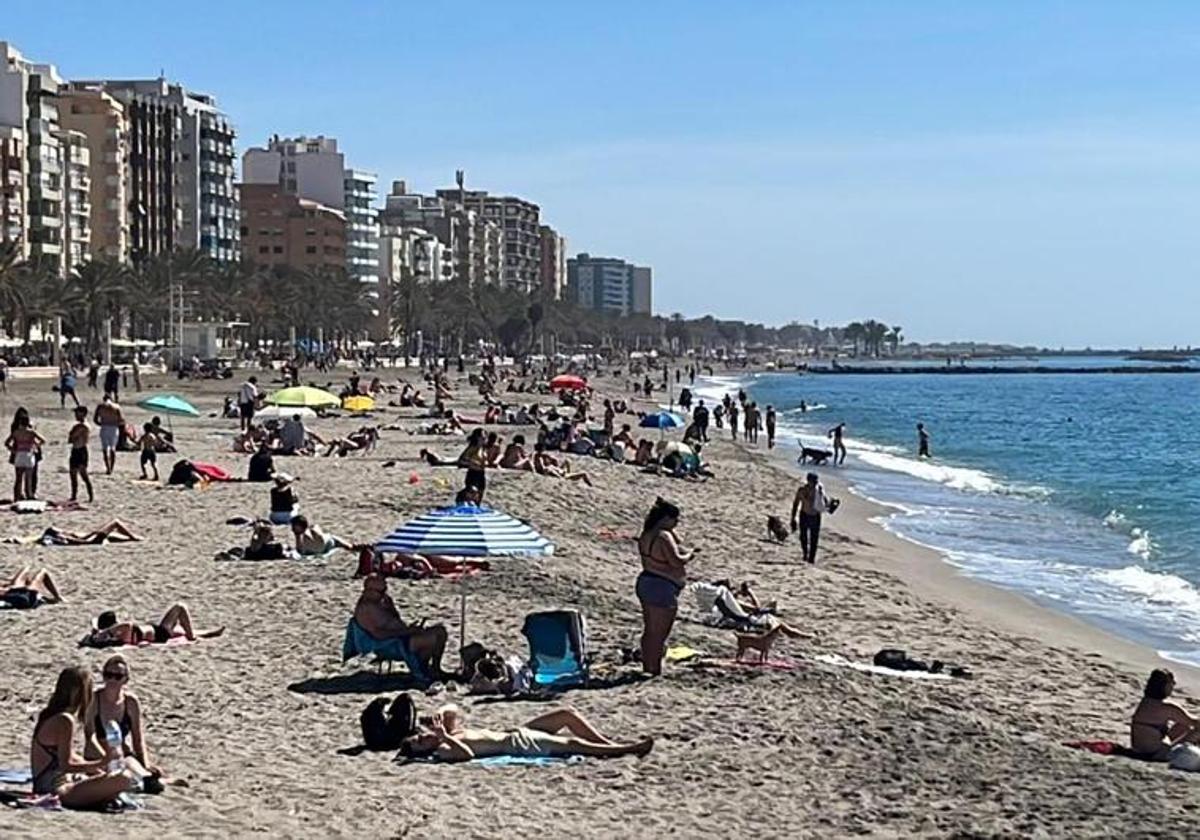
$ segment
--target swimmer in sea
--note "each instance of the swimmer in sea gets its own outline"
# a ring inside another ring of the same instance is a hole
[[[919,440],[919,457],[932,458],[929,447],[930,437],[922,422],[918,422],[916,427]]]
[[[846,448],[843,441],[844,430],[846,425],[843,421],[828,431],[828,437],[832,438],[834,455],[833,462],[835,465],[844,463],[846,455]]]

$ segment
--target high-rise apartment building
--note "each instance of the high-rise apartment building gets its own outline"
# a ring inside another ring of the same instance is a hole
[[[28,254],[28,243],[25,237],[26,218],[27,168],[25,133],[22,128],[0,125],[0,244],[15,244],[18,258],[22,259]]]
[[[130,125],[124,105],[100,88],[86,88],[69,83],[59,93],[59,117],[63,129],[81,132],[85,136],[90,159],[91,255],[121,261],[128,259],[131,252],[130,205]]]
[[[242,259],[267,267],[287,267],[303,270],[317,270],[327,267],[345,267],[347,224],[344,212],[283,191],[278,184],[241,184],[241,210],[242,228],[240,232]]]
[[[81,131],[60,130],[58,135],[62,156],[62,223],[61,232],[64,267],[69,271],[81,265],[92,258],[91,242],[90,157],[87,138]]]
[[[539,229],[540,255],[539,281],[538,286],[543,294],[557,300],[562,299],[567,277],[567,246],[566,239],[549,226],[543,225]]]
[[[289,138],[272,137],[266,148],[250,148],[243,154],[243,184],[276,184],[285,192],[344,212],[346,219],[346,271],[364,283],[377,284],[379,279],[379,224],[374,205],[376,198],[376,175],[346,166],[344,154],[338,150],[336,139],[320,136]]]
[[[651,268],[636,266],[620,259],[590,256],[584,252],[568,260],[567,267],[569,297],[583,307],[621,315],[638,314],[651,314],[652,305]]]
[[[477,214],[483,220],[494,224],[501,230],[503,251],[500,272],[500,282],[505,287],[528,293],[539,286],[541,272],[539,206],[518,197],[491,195],[485,191],[450,188],[436,190],[436,196],[451,205],[458,205]]]
[[[383,225],[380,238],[380,255],[381,279],[385,284],[393,285],[409,279],[417,283],[430,283],[443,282],[453,279],[453,263],[444,244],[433,234],[418,227],[401,227]]]
[[[187,90],[182,86],[162,78],[143,80],[105,80],[74,83],[72,87],[104,90],[126,107],[130,132],[129,172],[132,249],[135,256],[149,255],[177,247],[197,249],[221,263],[240,258],[238,206],[234,183],[234,129],[211,96]]]
[[[395,181],[379,215],[381,223],[390,230],[401,231],[415,228],[434,235],[443,246],[443,279],[456,279],[469,284],[496,284],[501,281],[503,236],[500,226],[458,203],[439,197],[408,192],[405,181]]]
[[[24,254],[28,257],[56,262],[64,274],[75,266],[66,264],[63,246],[63,154],[59,136],[57,96],[62,81],[53,65],[32,63],[7,42],[0,41],[0,126],[9,129],[7,133],[10,145],[15,138],[13,128],[23,133],[25,158],[25,204],[21,235]]]

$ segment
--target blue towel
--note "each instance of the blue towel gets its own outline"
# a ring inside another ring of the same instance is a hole
[[[32,781],[32,776],[30,772],[24,769],[4,768],[0,768],[0,783],[11,784],[30,784]]]
[[[342,654],[344,662],[356,656],[372,654],[383,660],[402,662],[416,680],[429,684],[433,681],[421,664],[412,653],[404,639],[398,638],[379,640],[372,636],[352,617],[347,625]]]
[[[543,756],[495,756],[481,759],[477,759],[472,763],[482,766],[492,768],[515,766],[528,766],[543,767],[577,763],[583,760],[583,756],[565,756],[561,757]]]

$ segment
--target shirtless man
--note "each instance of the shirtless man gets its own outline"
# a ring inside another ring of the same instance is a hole
[[[71,489],[71,501],[77,501],[79,481],[81,478],[87,490],[89,504],[94,501],[93,487],[88,473],[89,453],[88,446],[90,435],[90,429],[87,423],[87,407],[79,406],[74,409],[75,424],[68,433],[68,441],[71,447],[68,464]]]
[[[110,475],[114,472],[116,452],[121,429],[124,424],[124,418],[119,405],[108,396],[105,396],[94,412],[93,420],[99,427],[99,436],[106,473]]]
[[[775,444],[776,428],[776,420],[777,422],[776,411],[772,405],[768,405],[766,410],[765,419],[765,426],[768,448],[772,450]]]
[[[499,756],[536,757],[542,756],[561,757],[578,755],[601,758],[612,758],[630,755],[645,756],[653,749],[653,738],[621,743],[608,738],[572,709],[560,709],[538,716],[519,727],[508,730],[495,730],[468,728],[464,725],[461,712],[457,707],[447,706],[439,710],[418,733],[405,740],[401,747],[402,754],[410,758],[433,756],[442,761],[455,762]]]
[[[923,423],[918,422],[916,426],[919,448],[918,457],[931,458],[930,445],[930,436]]]
[[[443,675],[441,664],[448,636],[445,626],[438,624],[427,627],[422,624],[410,624],[403,621],[387,591],[387,579],[378,575],[370,575],[365,578],[362,593],[354,609],[354,619],[370,636],[378,640],[404,638],[409,649],[429,674],[438,677]]]
[[[833,448],[834,454],[833,461],[834,465],[843,464],[846,456],[846,448],[843,441],[844,430],[846,425],[843,421],[828,431],[828,436],[833,440]]]

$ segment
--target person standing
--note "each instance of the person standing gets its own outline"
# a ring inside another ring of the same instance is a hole
[[[159,481],[159,474],[157,468],[157,448],[160,442],[152,424],[146,423],[143,427],[143,433],[139,441],[140,449],[140,464],[142,480],[148,480],[147,466],[150,466],[153,472],[153,481]]]
[[[0,357],[0,393],[7,393],[8,365],[7,359]]]
[[[115,467],[115,459],[121,431],[124,424],[124,418],[119,405],[106,395],[94,412],[93,421],[99,428],[99,435],[106,474],[111,476]]]
[[[653,676],[660,675],[667,642],[676,617],[679,594],[687,583],[686,567],[699,550],[686,551],[680,546],[674,533],[680,517],[679,507],[659,497],[646,517],[638,543],[642,569],[636,580],[635,590],[642,608],[643,628],[641,639],[641,658],[643,672]]]
[[[12,422],[9,436],[4,445],[10,452],[15,476],[14,480],[13,501],[36,498],[37,486],[36,471],[39,451],[45,441],[33,428],[28,411],[22,407],[15,412]]]
[[[259,394],[257,386],[257,377],[252,375],[240,386],[238,398],[240,422],[240,429],[244,431],[249,429],[254,415]]]
[[[115,401],[119,400],[120,372],[112,363],[104,374],[104,392],[105,396],[109,396]]]
[[[776,413],[773,405],[768,405],[766,410],[765,419],[765,426],[767,438],[768,448],[773,449],[775,444],[776,426]]]
[[[604,431],[606,439],[611,440],[614,432],[615,418],[615,411],[610,400],[606,398],[603,402],[604,408]]]
[[[919,448],[918,457],[931,458],[930,445],[930,436],[923,423],[918,422],[916,426],[918,437],[918,444]]]
[[[843,439],[846,424],[843,421],[828,431],[828,436],[833,440],[833,450],[834,454],[833,461],[834,465],[843,464],[846,456],[846,449]]]
[[[77,408],[80,404],[75,392],[76,382],[76,377],[75,372],[71,365],[68,361],[64,361],[60,367],[59,383],[60,403],[60,408],[65,408],[65,400],[69,395]]]
[[[738,433],[739,411],[737,404],[731,402],[728,409],[728,415],[733,443],[738,441]]]
[[[820,531],[822,512],[832,511],[831,503],[827,497],[816,473],[811,472],[806,475],[806,482],[798,489],[794,498],[791,515],[791,531],[799,530],[803,559],[810,563],[815,563]]]
[[[94,357],[88,366],[87,379],[87,387],[95,389],[98,384],[100,361],[98,357]]]
[[[708,442],[707,430],[709,423],[709,411],[702,399],[700,399],[693,413],[693,421],[700,439],[703,442]]]
[[[142,392],[142,386],[140,374],[140,363],[136,351],[131,362],[131,368],[136,392]]]
[[[88,473],[90,428],[87,423],[88,408],[80,405],[74,409],[75,423],[67,434],[70,451],[68,463],[71,492],[70,501],[77,501],[79,480],[83,481],[87,491],[89,503],[94,502],[93,487]]]

